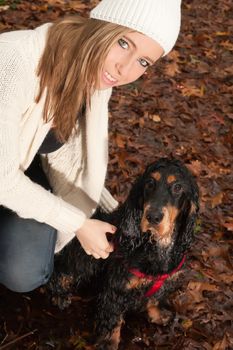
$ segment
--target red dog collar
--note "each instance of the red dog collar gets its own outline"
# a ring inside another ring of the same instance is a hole
[[[178,271],[180,270],[185,261],[185,255],[177,267],[169,274],[164,274],[157,277],[155,277],[151,275],[147,275],[134,268],[128,270],[137,277],[141,278],[145,278],[153,281],[154,280],[155,281],[152,287],[146,292],[145,297],[149,297],[156,293],[162,286],[164,284],[165,280],[172,276],[173,275]]]

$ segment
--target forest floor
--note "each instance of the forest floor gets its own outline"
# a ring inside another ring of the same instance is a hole
[[[161,157],[174,157],[182,160],[193,172],[197,179],[201,194],[201,208],[195,242],[191,250],[190,276],[181,289],[172,295],[169,301],[175,313],[175,317],[171,324],[165,327],[149,324],[144,314],[136,315],[129,315],[123,331],[120,350],[158,349],[169,350],[228,350],[233,349],[233,192],[233,105],[232,97],[233,89],[233,7],[232,0],[185,0],[182,5],[182,27],[180,36],[173,51],[157,63],[137,82],[114,90],[110,105],[110,158],[108,170],[107,186],[113,195],[121,202],[125,199],[133,181],[143,170],[147,164]],[[29,350],[70,349],[89,350],[93,349],[89,341],[91,334],[92,315],[91,304],[88,299],[77,296],[71,307],[62,311],[51,305],[46,295],[42,294],[40,289],[30,293],[17,294],[0,287],[0,349]],[[66,14],[79,14],[87,16],[90,10],[98,1],[81,0],[77,1],[55,0],[40,1],[0,0],[0,31],[29,28],[33,28],[43,23],[54,20]]]

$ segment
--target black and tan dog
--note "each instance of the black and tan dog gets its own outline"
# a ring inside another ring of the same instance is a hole
[[[177,288],[177,280],[184,268],[185,257],[193,239],[193,231],[198,209],[198,188],[194,178],[186,167],[178,160],[161,159],[148,166],[144,173],[133,186],[126,201],[110,214],[98,212],[95,217],[114,224],[118,228],[114,237],[114,252],[105,260],[97,260],[85,254],[76,238],[56,257],[55,271],[50,284],[54,292],[63,296],[71,286],[78,287],[82,280],[97,281],[98,289],[96,319],[97,348],[105,350],[117,350],[120,340],[120,330],[126,312],[130,310],[147,310],[152,322],[161,323],[167,321],[159,311],[158,306],[159,301]]]

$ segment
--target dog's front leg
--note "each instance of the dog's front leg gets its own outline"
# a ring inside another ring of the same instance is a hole
[[[101,350],[117,350],[121,339],[121,327],[124,322],[122,317],[118,322],[117,324],[111,331],[104,335],[101,335],[97,340],[96,349]]]
[[[112,295],[103,295],[99,301],[98,305],[98,309],[96,319],[96,328],[97,340],[96,349],[101,350],[117,350],[121,339],[121,328],[124,322],[123,317],[124,313],[123,300],[119,300],[119,294],[110,293]]]

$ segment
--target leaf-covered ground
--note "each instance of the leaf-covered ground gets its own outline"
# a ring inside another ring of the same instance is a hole
[[[192,248],[190,262],[191,272],[181,289],[172,295],[169,301],[175,315],[173,322],[167,327],[159,327],[148,323],[145,315],[129,315],[123,333],[121,350],[158,349],[178,350],[183,349],[228,350],[233,349],[233,217],[232,211],[233,191],[233,104],[232,100],[233,86],[233,7],[232,0],[184,0],[182,6],[183,12],[182,31],[175,48],[167,57],[162,59],[138,82],[115,90],[111,100],[110,129],[110,157],[107,184],[113,195],[120,201],[124,200],[133,181],[146,165],[162,156],[172,156],[183,160],[195,174],[201,191],[201,211],[198,223],[195,243]],[[72,307],[62,312],[50,304],[46,296],[39,290],[30,293],[20,294],[10,292],[1,286],[0,291],[0,349],[82,349],[91,350],[92,309],[90,299],[75,297]],[[86,0],[70,1],[66,0],[28,1],[13,0],[9,1],[0,0],[0,31],[16,29],[31,28],[69,13],[75,13],[87,16],[90,8],[97,4],[99,0]]]

